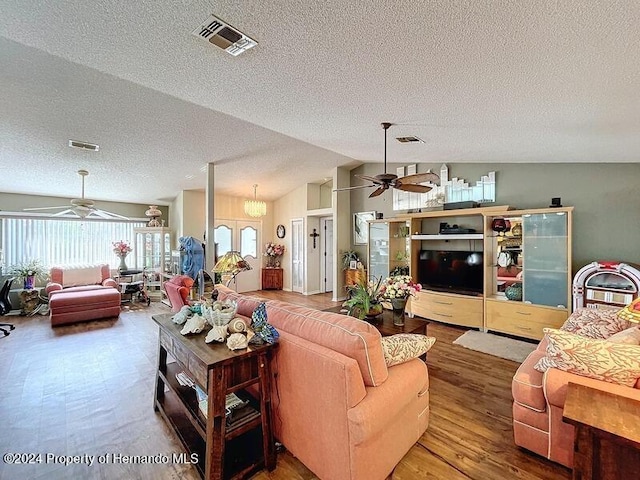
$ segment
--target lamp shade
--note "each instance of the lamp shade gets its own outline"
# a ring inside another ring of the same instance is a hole
[[[228,251],[217,262],[213,269],[213,273],[218,273],[224,276],[228,276],[227,287],[238,273],[252,269],[248,262],[244,260],[238,251]]]
[[[266,203],[263,201],[257,201],[257,184],[254,184],[254,200],[246,200],[244,204],[244,210],[247,215],[251,217],[260,217],[266,215]]]

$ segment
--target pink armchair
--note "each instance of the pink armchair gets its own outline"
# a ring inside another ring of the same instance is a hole
[[[191,277],[184,275],[178,275],[163,283],[163,285],[171,306],[172,312],[178,312],[185,305],[190,305],[189,296],[191,288],[195,282]]]

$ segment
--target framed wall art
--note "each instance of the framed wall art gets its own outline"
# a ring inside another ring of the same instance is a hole
[[[376,214],[375,210],[370,212],[359,212],[354,214],[354,236],[353,243],[356,245],[366,245],[368,242],[368,226],[367,221],[376,219]]]

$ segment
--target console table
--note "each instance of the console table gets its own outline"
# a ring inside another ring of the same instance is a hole
[[[159,350],[154,403],[154,409],[162,415],[190,455],[196,454],[198,460],[195,466],[202,477],[208,480],[245,478],[264,467],[272,471],[276,465],[276,453],[271,424],[270,363],[274,345],[251,346],[246,349],[230,351],[225,344],[205,344],[205,332],[194,335],[183,336],[179,332],[182,327],[171,322],[172,314],[162,314],[151,317],[159,326]],[[225,409],[226,394],[234,393],[248,401],[259,414],[248,421],[228,424]],[[181,386],[175,377],[182,371],[208,394],[207,415],[203,414],[198,405],[198,399],[194,388]],[[260,398],[255,398],[246,391],[247,387],[258,388]]]
[[[640,401],[569,382],[562,420],[575,426],[573,479],[579,480],[615,480],[637,478],[640,471],[640,423],[637,418],[640,407]]]

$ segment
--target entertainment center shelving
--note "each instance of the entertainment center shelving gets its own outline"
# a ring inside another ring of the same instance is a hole
[[[371,221],[369,226],[382,223],[389,226],[388,241],[389,251],[393,252],[392,241],[398,240],[394,233],[399,225],[408,225],[410,229],[407,263],[414,281],[419,279],[420,251],[432,250],[478,252],[482,257],[482,287],[470,289],[450,288],[424,289],[409,301],[407,308],[408,313],[447,323],[505,333],[532,339],[542,339],[544,327],[558,328],[570,314],[571,296],[571,237],[572,207],[523,210],[512,210],[508,205],[457,210],[445,210],[406,214],[393,219]],[[515,236],[511,231],[499,234],[492,230],[492,221],[497,218],[509,219],[512,226],[519,224],[521,233]],[[508,269],[514,277],[505,279],[497,259],[504,250],[514,259]],[[507,300],[504,289],[511,283],[522,284],[522,301]],[[442,223],[476,231],[475,232],[446,234],[440,233]],[[376,251],[376,237],[370,237],[369,252]],[[376,270],[377,274],[387,275],[392,267],[390,263],[386,271]],[[480,257],[473,256],[472,262],[480,262]]]

